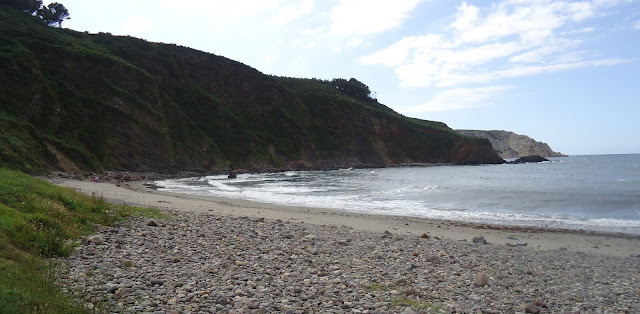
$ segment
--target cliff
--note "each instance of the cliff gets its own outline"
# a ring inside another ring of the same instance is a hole
[[[0,125],[0,166],[36,173],[60,170],[75,172],[102,170],[170,172],[181,171],[220,171],[232,166],[257,171],[276,169],[322,169],[340,167],[386,166],[409,163],[444,163],[467,164],[504,162],[491,148],[489,141],[460,135],[442,123],[404,117],[376,101],[317,80],[273,77],[265,75],[250,67],[224,57],[174,45],[148,42],[137,38],[113,36],[105,33],[93,34],[48,27],[32,16],[8,9],[0,5]]]
[[[483,131],[477,130],[456,130],[461,134],[474,137],[485,138],[489,140],[496,151],[502,158],[519,158],[519,157],[536,155],[544,157],[559,157],[566,156],[558,152],[554,152],[546,143],[536,141],[528,136],[517,134],[513,132],[498,130]]]

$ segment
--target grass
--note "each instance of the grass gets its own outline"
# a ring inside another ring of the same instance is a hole
[[[393,297],[389,301],[395,306],[402,306],[409,307],[413,309],[432,309],[436,311],[439,311],[443,308],[430,302],[420,300],[417,298],[412,298],[408,297],[416,294],[412,292],[416,290],[412,289],[407,289],[403,293]],[[397,289],[396,285],[385,284],[381,284],[376,282],[372,282],[365,286],[365,290],[373,292],[386,292]]]
[[[153,209],[111,204],[96,196],[88,196],[15,171],[0,169],[0,275],[0,313],[82,313],[88,311],[79,305],[56,284],[56,267],[50,258],[69,256],[78,239],[95,232],[98,225],[112,225],[128,217],[137,216],[167,218],[157,210]]]

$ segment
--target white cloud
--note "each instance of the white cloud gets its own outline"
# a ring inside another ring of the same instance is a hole
[[[408,87],[450,87],[476,83],[485,83],[501,79],[533,75],[545,72],[559,71],[589,66],[607,65],[622,62],[614,59],[585,59],[576,50],[582,42],[581,34],[594,31],[594,27],[584,27],[584,21],[601,16],[603,9],[625,2],[621,0],[601,0],[573,2],[546,0],[505,0],[499,3],[483,8],[462,2],[448,29],[445,32],[406,37],[385,48],[363,57],[360,62],[371,65],[378,64],[392,68],[403,86]]]
[[[125,34],[134,34],[148,29],[153,25],[144,17],[138,16],[134,16],[125,21],[122,26],[122,30],[123,30]]]
[[[428,112],[434,112],[455,110],[472,108],[485,106],[489,103],[491,98],[495,97],[497,95],[513,88],[510,86],[490,86],[488,87],[466,88],[457,88],[444,90],[437,93],[429,102],[404,110],[404,113],[409,114],[416,114]]]
[[[639,30],[640,30],[640,20],[639,20],[635,22],[633,26],[634,29]]]
[[[382,0],[341,0],[331,11],[331,34],[340,37],[371,35],[395,28],[402,24],[406,19],[411,11],[423,0],[398,0],[394,1]]]
[[[301,18],[312,13],[314,5],[312,0],[305,0],[295,5],[287,6],[279,9],[280,12],[278,14],[272,21],[273,23],[278,24],[286,24],[293,21]]]

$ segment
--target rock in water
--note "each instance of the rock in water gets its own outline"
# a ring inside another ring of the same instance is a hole
[[[516,164],[525,163],[535,163],[540,162],[549,161],[549,160],[545,158],[538,155],[534,155],[530,156],[527,156],[521,157],[510,163]]]
[[[477,277],[474,283],[474,286],[478,287],[489,286],[489,280],[488,276],[484,273],[480,273]]]

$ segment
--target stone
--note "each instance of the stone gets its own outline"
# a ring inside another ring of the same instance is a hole
[[[472,240],[473,243],[486,244],[487,244],[487,243],[486,239],[482,236],[477,236],[479,237],[474,237]]]
[[[161,279],[155,279],[155,278],[150,280],[151,285],[163,285],[165,281]]]
[[[488,276],[484,273],[480,273],[476,278],[473,285],[477,287],[489,286],[489,280]]]
[[[440,257],[436,255],[431,255],[426,258],[426,261],[432,264],[436,265],[441,263]]]
[[[118,291],[119,287],[118,285],[114,284],[109,284],[111,285],[107,285],[106,290],[109,293],[114,294]]]
[[[159,224],[156,220],[152,219],[151,219],[147,221],[147,226],[149,226],[158,227],[159,225]]]
[[[97,244],[101,244],[105,242],[106,241],[104,237],[100,235],[92,235],[94,236],[89,236],[86,241],[87,241],[87,243]]]
[[[548,309],[546,308],[548,308],[546,304],[547,303],[545,303],[537,300],[533,302],[533,304],[542,308]]]
[[[402,278],[401,278],[395,281],[395,284],[399,286],[404,286],[408,285],[409,281],[408,278],[404,277]]]
[[[135,266],[133,261],[129,260],[123,260],[122,262],[121,260],[121,265],[126,268],[130,268]]]
[[[540,313],[541,309],[540,307],[532,303],[528,303],[530,304],[525,305],[524,309],[525,311],[525,313],[529,313],[536,314]]]
[[[425,239],[431,238],[430,237],[428,234],[424,233],[419,237]]]

